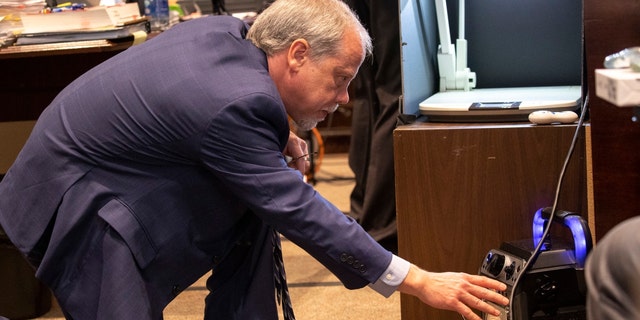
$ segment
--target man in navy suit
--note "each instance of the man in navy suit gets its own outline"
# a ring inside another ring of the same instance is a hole
[[[497,310],[483,300],[506,304],[508,300],[496,292],[506,289],[502,283],[476,275],[426,272],[382,248],[354,221],[324,199],[303,181],[301,172],[307,168],[305,143],[289,131],[289,118],[306,131],[349,100],[347,88],[372,45],[368,34],[348,7],[338,0],[278,0],[258,17],[251,29],[233,17],[208,17],[181,24],[140,45],[131,48],[87,72],[62,91],[42,113],[28,141],[0,185],[0,225],[37,270],[35,275],[52,289],[67,319],[162,319],[162,310],[174,297],[211,269],[205,319],[277,319],[275,298],[273,229],[278,231],[312,255],[338,277],[348,289],[370,286],[385,296],[396,290],[417,296],[431,306],[455,310],[469,319],[479,319],[470,308],[496,314]],[[297,159],[288,164],[286,156]]]

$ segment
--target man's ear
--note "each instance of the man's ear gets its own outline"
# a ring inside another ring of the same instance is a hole
[[[290,68],[297,71],[309,58],[310,51],[310,47],[308,43],[305,39],[295,39],[292,43],[289,48],[288,55],[288,60]]]

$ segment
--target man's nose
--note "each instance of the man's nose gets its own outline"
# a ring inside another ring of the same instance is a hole
[[[336,102],[343,105],[348,103],[349,101],[349,95],[348,90],[344,90],[337,96],[337,100]]]

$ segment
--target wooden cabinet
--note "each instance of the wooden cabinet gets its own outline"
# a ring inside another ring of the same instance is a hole
[[[440,124],[419,122],[411,125],[401,126],[394,131],[394,148],[396,179],[397,219],[400,255],[428,271],[456,271],[476,274],[489,249],[498,248],[502,242],[532,238],[532,218],[537,209],[553,205],[557,183],[577,125],[536,126],[527,123],[505,124]],[[561,188],[558,209],[573,211],[587,217],[585,154],[585,131],[582,127]],[[401,299],[402,320],[422,319],[461,320],[460,316],[453,312],[437,310],[426,306],[414,297],[403,295]]]
[[[65,86],[90,69],[131,46],[133,41],[112,42],[105,40],[95,40],[91,41],[82,41],[35,45],[13,46],[0,48],[0,68],[3,72],[3,77],[0,77],[0,103],[2,107],[0,111],[0,122],[33,120],[37,119],[42,111]]]

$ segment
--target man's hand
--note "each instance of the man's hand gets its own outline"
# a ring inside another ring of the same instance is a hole
[[[292,158],[292,160],[288,163],[290,167],[294,168],[301,172],[304,177],[310,166],[310,163],[308,157],[308,147],[306,141],[300,138],[292,132],[290,132],[289,138],[283,154]]]
[[[468,320],[482,320],[471,310],[474,309],[497,316],[501,313],[484,300],[491,301],[499,305],[505,305],[509,303],[508,299],[496,291],[506,291],[506,284],[486,277],[461,273],[440,273],[428,272],[412,265],[407,276],[398,289],[401,292],[418,297],[421,301],[433,307],[458,312]]]

